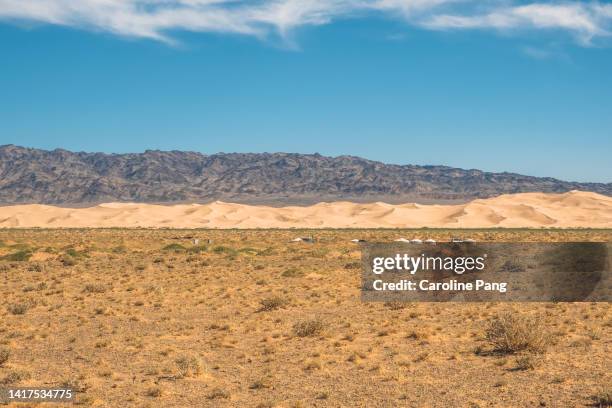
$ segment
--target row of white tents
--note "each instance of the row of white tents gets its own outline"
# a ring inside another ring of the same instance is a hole
[[[423,240],[415,238],[413,239],[407,239],[402,237],[394,240],[396,242],[400,242],[414,244],[436,244],[437,242],[436,240],[430,239]],[[475,240],[471,239],[451,238],[451,242],[455,243],[460,242],[466,242],[468,243],[475,242]],[[352,239],[351,242],[358,243],[362,242],[366,242],[365,240],[359,239]]]
[[[413,239],[407,239],[402,237],[394,240],[396,242],[400,242],[414,244],[431,244],[435,245],[438,241],[431,239],[427,239],[423,240],[415,238]],[[312,237],[298,237],[291,240],[290,242],[307,242],[312,243],[316,240]],[[471,239],[452,238],[451,242],[455,243],[460,242],[467,242],[465,243],[475,242],[475,240]],[[351,240],[351,242],[356,243],[362,243],[367,241],[365,240],[356,238]]]

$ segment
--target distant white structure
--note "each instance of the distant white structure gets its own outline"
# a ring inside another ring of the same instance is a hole
[[[428,244],[436,244],[436,241],[432,239],[426,239],[424,242]]]
[[[198,244],[199,246],[200,240],[196,238],[196,239],[193,240],[193,244],[197,246]]]
[[[473,239],[465,239],[464,242],[468,242],[470,243],[477,242]]]
[[[422,244],[423,242],[422,240],[418,239],[415,238],[415,239],[410,240],[410,243],[417,244]]]
[[[297,237],[293,239],[289,242],[304,242],[313,243],[314,241],[315,240],[311,237]]]
[[[456,243],[457,243],[463,242],[463,239],[457,237],[453,237],[452,239],[451,237],[451,242]]]
[[[410,240],[403,238],[399,238],[394,241],[396,242],[401,242],[410,243]]]
[[[360,239],[352,239],[351,242],[356,243],[366,242],[366,240]]]

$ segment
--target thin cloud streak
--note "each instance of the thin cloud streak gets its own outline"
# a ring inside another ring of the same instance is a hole
[[[604,6],[594,3],[576,3],[555,4],[551,3],[536,3],[520,6],[500,8],[484,14],[474,15],[437,15],[422,23],[426,27],[432,29],[495,29],[502,30],[525,29],[543,29],[562,30],[572,33],[582,44],[589,44],[593,38],[610,36],[610,28],[612,17],[609,6]]]
[[[287,39],[293,30],[306,26],[316,26],[329,24],[337,20],[375,14],[402,19],[409,25],[432,30],[464,30],[473,29],[514,30],[560,30],[570,33],[582,44],[587,45],[595,38],[610,36],[612,21],[612,5],[595,2],[562,2],[556,1],[525,3],[517,4],[518,0],[510,1],[487,0],[483,1],[469,0],[80,0],[79,0],[0,0],[0,21],[28,21],[102,31],[121,36],[152,39],[173,44],[172,32],[180,30],[196,32],[240,34],[264,39],[274,35]]]

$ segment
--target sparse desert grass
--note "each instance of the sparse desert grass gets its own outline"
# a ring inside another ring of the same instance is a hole
[[[612,311],[609,303],[363,303],[360,299],[360,247],[349,240],[390,241],[400,236],[445,240],[457,235],[482,240],[519,241],[611,241],[612,231],[556,230],[371,230],[353,231],[331,230],[91,230],[0,230],[0,335],[0,386],[68,385],[79,392],[78,406],[142,407],[331,406],[422,406],[607,406],[606,394],[612,379],[609,372],[609,340],[612,336]],[[6,256],[24,250],[32,251],[29,260],[7,260]],[[293,237],[313,235],[315,243],[288,243]],[[13,305],[23,305],[24,314],[12,314]],[[507,311],[521,321],[502,320]],[[545,354],[535,352],[541,343],[547,348]],[[519,319],[537,319],[537,326]],[[193,245],[196,238],[208,246]],[[485,336],[489,326],[491,343]]]

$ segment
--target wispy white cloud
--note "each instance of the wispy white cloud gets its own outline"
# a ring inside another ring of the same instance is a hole
[[[570,55],[565,52],[563,48],[558,44],[546,44],[542,46],[524,46],[520,48],[520,52],[529,58],[541,61],[546,61],[551,60],[562,61],[569,64],[573,63]]]
[[[231,33],[265,38],[274,33],[286,38],[295,28],[328,24],[336,20],[371,14],[387,15],[403,19],[407,24],[433,30],[485,29],[508,30],[538,29],[543,30],[563,30],[572,34],[584,44],[596,37],[609,36],[612,22],[612,5],[597,2],[559,1],[526,2],[517,0],[157,0],[0,0],[0,20],[32,21],[108,32],[118,35],[172,42],[172,32],[179,30],[199,32]]]
[[[427,20],[423,22],[424,26],[433,29],[487,29],[510,30],[524,29],[557,30],[567,31],[576,37],[580,42],[587,44],[595,37],[605,37],[610,36],[610,28],[612,21],[609,5],[603,6],[598,3],[572,2],[553,3],[534,3],[523,5],[498,7],[486,12],[472,15],[440,14],[432,16]]]

